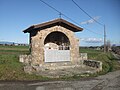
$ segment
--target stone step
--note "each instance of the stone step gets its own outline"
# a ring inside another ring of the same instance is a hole
[[[54,78],[52,77],[56,78],[64,76],[69,76],[78,75],[86,73],[95,73],[96,71],[96,69],[89,67],[83,67],[80,65],[81,66],[74,67],[68,66],[70,67],[66,66],[66,67],[61,66],[61,68],[51,69],[45,69],[43,70],[39,69],[39,72],[38,70],[36,74],[48,77],[50,77]],[[54,67],[53,67],[51,68],[56,68]]]

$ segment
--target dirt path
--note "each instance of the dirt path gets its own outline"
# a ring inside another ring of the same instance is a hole
[[[43,82],[0,82],[0,90],[120,90],[120,70],[117,71],[108,73],[108,74],[97,77],[90,79],[83,79],[76,81],[59,81]]]

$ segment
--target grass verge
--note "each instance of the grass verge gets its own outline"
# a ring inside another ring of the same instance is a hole
[[[23,64],[19,62],[19,55],[22,54],[28,54],[29,52],[28,47],[26,46],[0,46],[0,80],[48,80],[48,79],[47,77],[39,76],[31,74],[28,74],[23,71],[24,64],[23,66]]]
[[[53,78],[55,79],[46,78],[48,77],[39,76],[31,74],[26,74],[23,70],[24,65],[23,64],[19,62],[19,58],[18,58],[20,54],[28,54],[29,52],[29,48],[26,46],[0,46],[0,80],[75,80],[86,77],[91,76],[89,77],[93,76],[97,76],[99,74],[105,74],[105,73],[119,69],[120,69],[120,64],[115,60],[116,58],[110,53],[106,53],[106,54],[101,51],[90,49],[85,49],[81,48],[80,51],[80,52],[84,53],[88,53],[88,58],[91,59],[98,60],[103,62],[103,71],[96,74],[88,75],[89,74],[75,75],[71,77],[67,77],[67,76],[57,79]]]
[[[100,50],[95,50],[91,49],[87,48],[89,49],[80,48],[80,52],[85,53],[89,54],[88,55],[88,59],[91,59],[100,61],[104,64],[102,66],[103,70],[100,72],[98,73],[101,74],[105,74],[109,72],[114,71],[119,69],[120,71],[120,63],[118,63],[117,59],[113,56],[111,52],[104,53],[104,52]]]

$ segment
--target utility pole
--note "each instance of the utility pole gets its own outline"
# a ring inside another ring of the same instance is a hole
[[[104,53],[106,53],[106,29],[104,24]]]

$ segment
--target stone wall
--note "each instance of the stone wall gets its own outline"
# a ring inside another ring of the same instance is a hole
[[[19,58],[19,62],[21,62],[25,64],[26,65],[31,65],[32,57],[31,55],[20,55]]]
[[[89,69],[87,71],[86,69],[87,68],[92,68],[96,71],[93,73],[97,72],[102,71],[102,62],[94,60],[86,60],[87,56],[87,54],[85,53],[81,53],[81,58],[80,56],[77,63],[67,62],[69,61],[63,62],[58,62],[52,63],[54,62],[50,63],[42,63],[38,65],[36,65],[32,64],[32,56],[30,55],[20,55],[19,57],[19,61],[25,64],[24,70],[25,72],[30,74],[34,73],[35,74],[39,73],[40,75],[40,73],[46,71],[44,72],[48,71],[52,71],[50,70],[54,71],[58,70],[59,72],[59,70],[74,69],[79,68],[80,70],[79,74],[80,73],[83,73],[81,72],[82,68],[84,71],[84,68],[86,71],[83,72],[89,71]],[[91,74],[91,71],[90,72]]]
[[[87,53],[80,53],[80,60],[87,60],[88,58]]]
[[[26,66],[24,67],[24,71],[28,73],[37,72],[35,73],[42,71],[50,69],[48,70],[54,70],[67,68],[67,69],[71,68],[75,68],[83,66],[87,66],[95,68],[98,70],[102,70],[102,63],[98,61],[91,60],[87,60],[87,53],[83,53],[79,54],[79,39],[76,38],[73,31],[67,29],[61,26],[55,26],[53,27],[44,29],[39,31],[35,30],[30,32],[30,48],[31,54],[29,55],[20,55],[19,57],[19,61],[25,64]],[[45,60],[45,47],[44,43],[45,45],[45,40],[48,35],[52,33],[53,32],[58,32],[62,33],[69,39],[70,47],[70,61],[64,62],[66,61],[58,62],[46,63]]]
[[[84,65],[98,69],[96,70],[98,71],[102,71],[102,62],[101,61],[91,60],[83,60],[83,65]]]
[[[42,30],[38,31],[34,32],[36,31],[30,33],[31,47],[31,51],[32,59],[31,63],[35,65],[37,65],[45,63],[44,60],[44,43],[45,39],[47,36],[48,35],[53,32],[57,31],[62,33],[66,35],[68,38],[70,42],[70,59],[72,63],[76,63],[78,61],[79,55],[79,40],[75,37],[74,32],[65,28],[61,26],[56,26]]]

